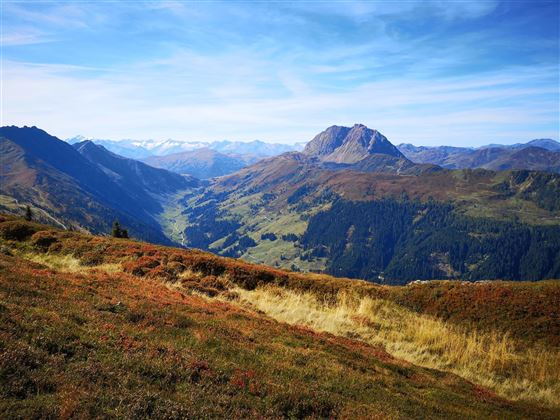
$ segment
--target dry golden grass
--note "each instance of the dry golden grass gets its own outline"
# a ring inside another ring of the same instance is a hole
[[[177,278],[182,281],[189,280],[198,280],[205,276],[204,275],[201,271],[194,271],[190,269],[185,269],[185,270],[178,274]]]
[[[21,256],[27,260],[44,265],[54,270],[62,272],[75,273],[83,272],[91,270],[97,270],[104,271],[108,273],[113,273],[122,272],[122,267],[120,263],[107,263],[90,266],[83,265],[79,259],[69,254],[66,255],[54,254],[27,253]]]
[[[356,297],[348,293],[340,293],[335,304],[323,302],[311,293],[300,293],[276,287],[267,286],[250,291],[239,288],[234,289],[242,303],[261,311],[282,322],[307,326],[316,330],[357,339],[376,345],[382,345],[394,356],[422,366],[455,373],[478,384],[489,388],[508,399],[534,401],[553,407],[560,407],[560,351],[530,346],[505,334],[494,332],[482,332],[457,326],[427,315],[419,314],[387,300]]]

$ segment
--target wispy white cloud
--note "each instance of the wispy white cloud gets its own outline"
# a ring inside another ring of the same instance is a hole
[[[70,27],[77,28],[84,28],[99,22],[102,18],[102,14],[93,13],[93,9],[82,2],[71,3],[65,2],[27,2],[5,1],[3,5],[3,12],[8,24],[13,20],[19,20],[28,22],[39,26],[55,28],[60,27],[66,28]]]
[[[10,50],[3,63],[2,123],[38,125],[62,137],[79,134],[105,138],[174,138],[188,140],[255,139],[290,142],[306,140],[329,125],[361,122],[379,129],[396,142],[407,141],[473,145],[508,139],[517,140],[527,137],[559,137],[559,112],[558,63],[537,55],[532,62],[511,59],[511,39],[499,37],[485,29],[454,31],[461,21],[478,19],[495,11],[497,1],[466,2],[420,1],[388,2],[218,3],[168,1],[137,4],[127,3],[47,3],[34,7],[23,4],[11,5],[8,12],[10,32],[6,32],[5,45],[23,45]],[[529,51],[548,51],[559,42],[556,36],[516,39],[516,46]],[[437,36],[421,25],[445,27]],[[57,40],[43,49],[33,47],[36,42]],[[432,19],[413,25],[427,15]],[[406,30],[397,26],[404,18]],[[36,22],[36,29],[30,30],[29,22]]]
[[[13,28],[8,32],[3,31],[3,32],[0,38],[0,44],[4,47],[20,46],[25,45],[39,44],[53,41],[53,37],[31,28]]]
[[[498,1],[492,0],[474,0],[466,1],[458,0],[454,1],[444,0],[417,0],[395,1],[380,1],[362,0],[356,1],[336,0],[331,2],[323,1],[305,1],[296,3],[292,3],[292,7],[297,10],[304,10],[309,13],[326,14],[331,14],[348,17],[360,20],[365,17],[378,16],[399,15],[404,13],[408,13],[422,9],[426,9],[448,19],[468,19],[475,18],[486,15],[494,10],[498,4]]]
[[[11,62],[5,67],[4,123],[37,124],[62,137],[83,133],[91,136],[121,138],[171,137],[185,140],[229,138],[239,140],[258,138],[274,141],[292,142],[310,139],[316,132],[331,124],[350,124],[362,122],[381,130],[396,141],[420,141],[426,143],[458,143],[480,144],[495,140],[500,129],[532,127],[534,134],[553,137],[558,127],[548,124],[558,112],[558,95],[546,82],[548,77],[554,77],[554,68],[545,74],[529,69],[515,69],[509,72],[433,80],[395,79],[366,83],[349,90],[324,92],[296,86],[287,95],[280,90],[271,93],[268,83],[261,91],[251,81],[251,73],[229,86],[196,87],[199,77],[186,77],[178,87],[174,78],[164,87],[165,73],[150,81],[150,73],[114,73],[88,78],[75,75],[73,71],[56,66],[30,66]],[[169,92],[179,90],[186,100],[178,100],[174,95],[162,101],[161,92]],[[21,92],[33,92],[32,101]],[[188,97],[191,89],[197,92],[194,98]],[[534,126],[542,126],[541,131],[535,132]]]

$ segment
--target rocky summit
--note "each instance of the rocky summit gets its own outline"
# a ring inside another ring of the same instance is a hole
[[[309,155],[315,156],[326,162],[345,163],[350,164],[358,162],[372,154],[384,154],[400,158],[404,158],[404,156],[389,140],[378,131],[367,127],[361,124],[356,124],[352,127],[331,126],[312,139],[305,147],[304,152]]]

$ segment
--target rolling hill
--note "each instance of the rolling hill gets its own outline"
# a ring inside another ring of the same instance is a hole
[[[11,417],[110,417],[196,418],[207,417],[328,418],[558,418],[560,408],[558,331],[559,282],[516,283],[500,282],[469,283],[449,282],[418,283],[404,287],[381,286],[360,281],[291,272],[250,264],[197,251],[163,247],[139,242],[64,231],[7,216],[0,216],[0,414]]]

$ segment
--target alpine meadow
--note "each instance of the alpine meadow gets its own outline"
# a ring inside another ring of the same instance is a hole
[[[392,0],[215,1],[167,0],[143,2],[47,0],[1,0],[0,7],[0,419],[283,419],[560,419],[560,3],[556,0]]]

